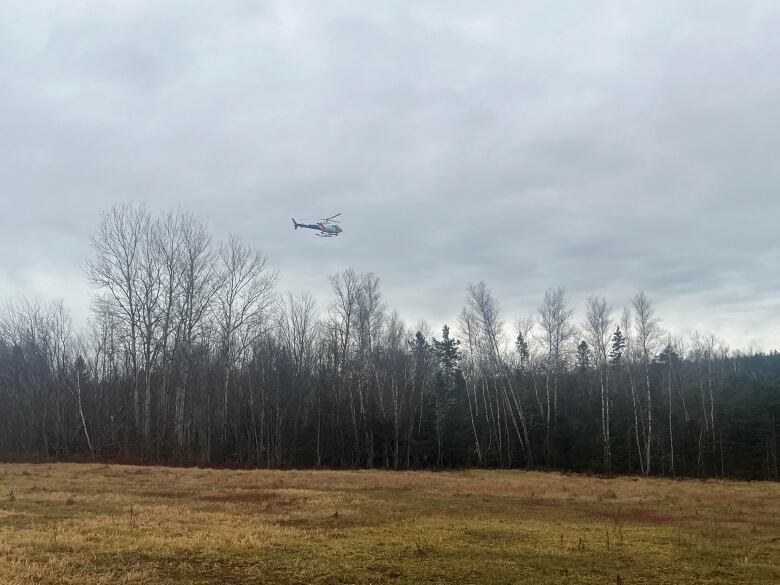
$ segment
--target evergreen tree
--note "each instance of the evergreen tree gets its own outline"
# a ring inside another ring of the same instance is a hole
[[[460,358],[459,351],[460,341],[450,337],[449,332],[449,327],[445,324],[442,330],[442,342],[433,338],[434,351],[437,357],[440,370],[446,373],[448,377],[454,376],[458,372]]]
[[[617,368],[621,367],[623,351],[626,346],[626,340],[621,331],[619,326],[618,326],[612,337],[612,347],[610,353],[610,363],[613,367]]]
[[[584,339],[583,339],[577,347],[577,366],[580,372],[584,372],[589,368],[590,362],[591,352],[587,343]]]
[[[454,401],[456,387],[462,376],[459,365],[460,359],[459,349],[460,341],[450,337],[449,328],[445,323],[442,330],[442,341],[433,339],[433,348],[437,361],[437,367],[435,389],[435,419],[437,443],[437,466],[441,467],[443,463],[443,439],[447,416]]]
[[[673,363],[679,359],[679,357],[672,345],[669,342],[660,353],[656,356],[655,361],[658,365],[668,366]]]
[[[519,357],[519,367],[520,373],[524,373],[527,367],[530,358],[530,354],[527,342],[524,340],[522,333],[518,333],[518,335],[515,344]]]

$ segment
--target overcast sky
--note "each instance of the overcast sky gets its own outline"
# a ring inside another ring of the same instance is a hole
[[[380,276],[386,302],[411,325],[423,317],[436,329],[456,319],[468,283],[484,279],[500,299],[506,321],[535,311],[546,287],[563,285],[580,312],[589,294],[603,294],[618,308],[641,288],[656,302],[663,324],[682,336],[697,328],[721,335],[734,347],[780,347],[780,5],[776,2],[525,2],[293,2],[225,1],[216,2],[4,0],[0,10],[0,297],[63,297],[79,321],[87,315],[90,293],[82,268],[101,212],[117,202],[138,201],[154,211],[179,206],[205,217],[217,238],[235,232],[265,250],[285,289],[309,289],[325,308],[329,300],[327,276],[348,266]],[[315,218],[343,211],[343,235],[328,240],[293,228],[289,217]]]

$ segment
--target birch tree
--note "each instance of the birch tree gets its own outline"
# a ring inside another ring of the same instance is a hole
[[[551,419],[557,416],[558,392],[559,375],[570,350],[569,345],[574,336],[575,330],[572,323],[573,309],[568,306],[565,287],[549,288],[545,293],[543,301],[538,310],[538,321],[540,328],[540,343],[544,349],[546,406],[545,411],[545,441],[548,463],[552,462]]]
[[[586,336],[591,346],[596,368],[598,369],[601,394],[601,434],[603,449],[603,461],[605,474],[611,471],[610,412],[609,380],[607,364],[607,354],[610,341],[610,334],[613,322],[611,317],[612,309],[603,297],[590,296],[586,304],[586,322],[585,326]]]
[[[651,471],[651,455],[653,436],[653,414],[650,372],[651,356],[655,354],[662,335],[659,319],[655,316],[655,309],[645,292],[641,291],[633,297],[632,303],[634,311],[634,323],[636,330],[636,338],[637,350],[640,362],[644,370],[646,397],[646,409],[647,431],[645,436],[644,463],[644,474],[649,475]]]

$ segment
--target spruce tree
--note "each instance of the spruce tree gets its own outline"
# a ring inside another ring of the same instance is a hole
[[[518,333],[518,335],[515,344],[519,357],[519,369],[520,373],[524,373],[527,366],[530,358],[530,354],[527,342],[524,340],[522,333]]]
[[[626,340],[621,331],[619,326],[618,326],[612,337],[612,347],[610,353],[610,363],[613,367],[617,368],[621,367],[623,351],[626,346]]]
[[[437,466],[441,467],[443,463],[443,436],[448,412],[454,400],[454,394],[457,383],[461,375],[459,364],[460,358],[459,349],[460,341],[450,337],[449,328],[445,323],[442,330],[442,341],[433,339],[433,348],[437,361],[437,367],[435,389],[435,420],[437,444]]]
[[[587,343],[584,339],[577,347],[577,365],[580,372],[583,372],[587,370],[590,364],[590,358],[591,352]]]

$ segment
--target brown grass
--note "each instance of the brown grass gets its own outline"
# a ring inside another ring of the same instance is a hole
[[[619,509],[616,511],[605,512],[604,516],[614,522],[619,522],[625,524],[646,524],[659,525],[672,524],[676,525],[682,522],[690,520],[693,517],[687,516],[678,516],[660,514],[649,509],[635,508],[625,510]]]
[[[610,583],[670,583],[780,583],[780,484],[626,478],[603,479],[569,474],[510,471],[410,472],[354,471],[245,471],[78,464],[1,464],[0,473],[0,555],[0,583],[6,584],[267,583]]]

